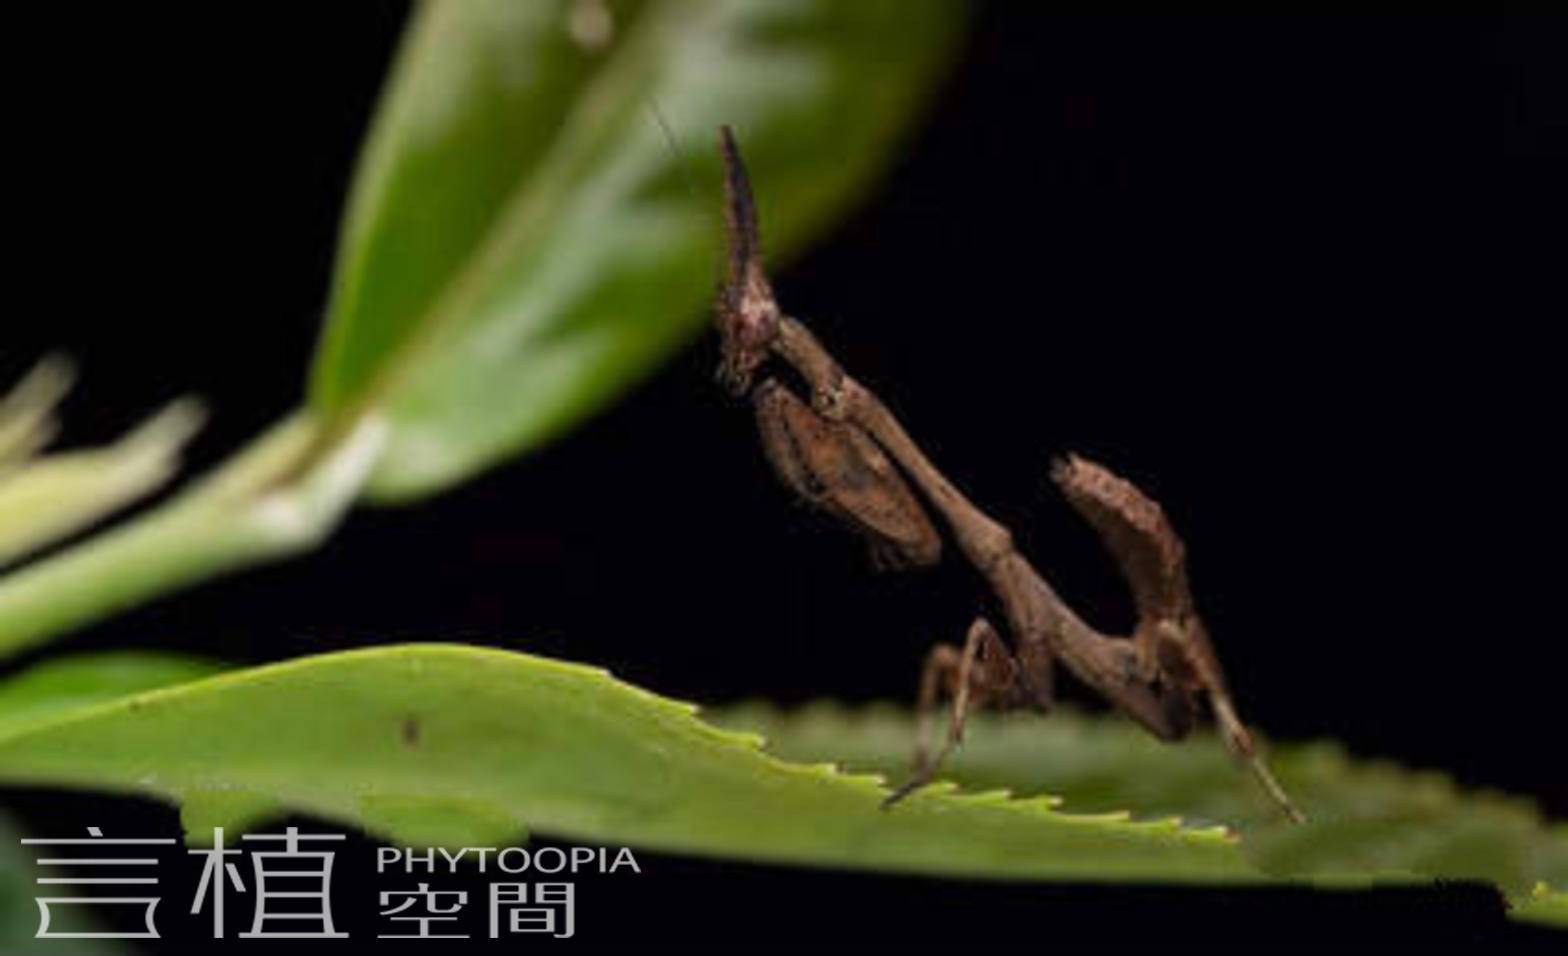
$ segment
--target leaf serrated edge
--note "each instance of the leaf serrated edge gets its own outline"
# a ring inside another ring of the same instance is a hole
[[[437,658],[490,663],[524,660],[541,672],[604,682],[616,691],[649,707],[711,745],[740,749],[756,756],[778,773],[833,781],[883,798],[890,792],[883,774],[848,772],[832,763],[802,764],[783,760],[766,751],[766,738],[754,732],[721,728],[699,718],[700,705],[662,696],[618,678],[606,668],[489,647],[460,644],[425,642],[344,650],[226,672],[167,687],[144,691],[74,709],[0,733],[0,742],[17,736],[120,711],[158,707],[193,694],[212,693],[225,687],[270,682],[329,664],[339,665],[361,659],[402,664],[417,672],[425,662]],[[1169,819],[1160,821],[1134,821],[1126,811],[1110,814],[1076,814],[1059,810],[1063,799],[1052,794],[999,800],[997,791],[966,793],[953,781],[937,781],[909,799],[923,802],[934,801],[958,808],[980,806],[1045,817],[1063,825],[1099,827],[1127,835],[1160,834],[1196,844],[1233,843],[1223,828],[1185,828]]]

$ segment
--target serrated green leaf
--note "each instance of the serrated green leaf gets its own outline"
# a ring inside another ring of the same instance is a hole
[[[476,1],[423,5],[411,26],[361,162],[343,231],[326,333],[312,374],[312,407],[341,418],[375,406],[393,425],[390,443],[372,479],[371,495],[402,500],[438,491],[517,451],[538,445],[605,405],[696,332],[717,275],[719,180],[711,141],[720,123],[737,126],[757,182],[772,253],[794,251],[864,186],[942,65],[960,32],[962,5],[950,0],[650,0],[612,5],[614,31],[602,49],[571,37],[569,3]]]
[[[1211,735],[1173,746],[1162,744],[1125,721],[1060,710],[1043,719],[1032,715],[977,716],[967,729],[964,743],[942,775],[971,788],[1011,787],[1024,794],[1047,791],[1062,797],[1066,806],[1087,810],[1126,809],[1140,815],[1179,814],[1190,821],[1225,824],[1242,834],[1242,850],[1260,870],[1278,877],[1326,883],[1378,874],[1410,873],[1436,878],[1484,880],[1496,884],[1516,902],[1524,902],[1537,882],[1568,888],[1568,827],[1549,826],[1531,800],[1491,792],[1462,790],[1439,773],[1413,771],[1385,761],[1357,760],[1332,742],[1278,747],[1270,755],[1271,767],[1311,822],[1303,826],[1288,826]],[[885,707],[853,711],[825,704],[790,713],[755,704],[723,711],[715,717],[721,725],[758,731],[769,739],[769,751],[789,760],[836,759],[849,769],[901,775],[907,765],[914,724],[906,712]]]
[[[1563,926],[1568,872],[1568,829],[1546,826],[1527,800],[1459,790],[1441,776],[1350,758],[1332,744],[1278,748],[1272,763],[1314,820],[1305,827],[1284,826],[1211,739],[1164,746],[1121,721],[1063,712],[1047,720],[980,717],[950,768],[952,778],[984,792],[960,793],[941,783],[889,813],[876,808],[885,790],[875,778],[817,763],[786,763],[758,749],[759,736],[703,724],[690,707],[629,687],[598,670],[505,652],[452,645],[413,645],[329,655],[187,682],[184,673],[211,666],[157,658],[78,658],[0,686],[0,781],[106,788],[174,799],[195,843],[217,825],[243,829],[287,810],[311,812],[408,845],[502,845],[530,827],[557,836],[745,859],[998,878],[1236,882],[1272,877],[1339,887],[1426,876],[1493,880],[1508,891],[1516,918]],[[723,725],[767,730],[771,750],[808,762],[834,756],[851,768],[899,771],[912,726],[906,713],[888,707],[857,711],[822,705],[788,715],[763,707],[734,708],[717,715]],[[1237,826],[1239,844],[1218,829],[1129,820],[1181,811]],[[179,680],[167,689],[110,696],[118,671],[129,688]],[[1032,792],[1046,785],[1067,797],[1012,798],[1001,785]]]
[[[596,669],[513,653],[454,645],[410,645],[327,655],[225,674],[57,713],[0,729],[0,780],[11,783],[90,787],[194,802],[193,824],[255,819],[262,801],[357,826],[402,844],[491,839],[522,827],[568,838],[746,859],[987,877],[1230,882],[1258,879],[1225,832],[1182,828],[1172,821],[1130,822],[1119,814],[1090,816],[1060,812],[1046,799],[1018,801],[997,793],[960,795],[933,788],[888,813],[878,809],[886,790],[874,777],[841,774],[830,767],[789,764],[760,751],[756,736],[717,729],[695,718],[693,707],[637,690]],[[218,807],[213,794],[253,796]]]

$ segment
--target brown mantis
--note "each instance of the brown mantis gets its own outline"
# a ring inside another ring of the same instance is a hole
[[[1052,476],[1072,506],[1095,528],[1120,567],[1135,598],[1138,622],[1130,637],[1105,636],[1080,619],[1014,545],[1009,531],[978,508],[944,477],[875,394],[846,373],[803,324],[780,311],[763,268],[756,212],[747,174],[730,128],[719,131],[725,178],[728,265],[715,312],[723,346],[719,378],[734,394],[751,398],[766,455],[783,481],[808,502],[832,515],[867,539],[874,563],[882,567],[928,566],[941,558],[941,539],[921,500],[939,515],[966,559],[987,583],[1005,612],[1012,650],[985,617],[975,619],[962,646],[938,645],[929,653],[920,683],[914,773],[884,801],[888,807],[931,781],[943,761],[960,742],[968,712],[986,706],[1052,708],[1054,669],[1057,661],[1161,740],[1180,740],[1193,729],[1200,699],[1206,698],[1229,750],[1243,760],[1290,821],[1305,820],[1265,766],[1237,713],[1188,584],[1183,545],[1157,503],[1101,465],[1070,455],[1056,464]],[[951,699],[946,740],[933,756],[929,744],[931,715],[943,693]],[[809,405],[767,370],[775,362],[792,369],[809,391]]]

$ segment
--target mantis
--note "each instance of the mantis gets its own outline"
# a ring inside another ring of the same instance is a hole
[[[765,454],[784,485],[864,538],[874,564],[882,568],[925,567],[940,561],[943,541],[926,507],[940,518],[960,552],[991,590],[1003,611],[1012,646],[983,615],[972,622],[962,645],[939,644],[929,652],[920,680],[913,773],[883,803],[889,808],[933,780],[942,763],[962,741],[967,715],[983,707],[1051,710],[1058,662],[1160,740],[1176,742],[1190,734],[1205,701],[1229,750],[1245,764],[1289,821],[1306,820],[1269,771],[1235,709],[1224,675],[1189,588],[1183,543],[1156,502],[1104,466],[1071,454],[1055,462],[1051,476],[1072,507],[1097,531],[1119,567],[1133,595],[1138,621],[1130,636],[1103,635],[1080,618],[1015,546],[1010,531],[977,507],[940,472],[875,393],[848,374],[802,322],[781,312],[763,267],[756,211],[749,178],[732,130],[724,126],[718,133],[724,172],[727,267],[714,310],[722,348],[717,378],[733,394],[751,401]],[[946,736],[939,750],[930,745],[932,715],[943,695],[950,700]],[[809,394],[802,399],[772,369],[790,368]]]

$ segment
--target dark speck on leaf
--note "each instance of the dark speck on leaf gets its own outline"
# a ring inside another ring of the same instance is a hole
[[[421,729],[418,719],[414,717],[407,717],[403,723],[401,729],[401,738],[406,747],[418,747]]]

